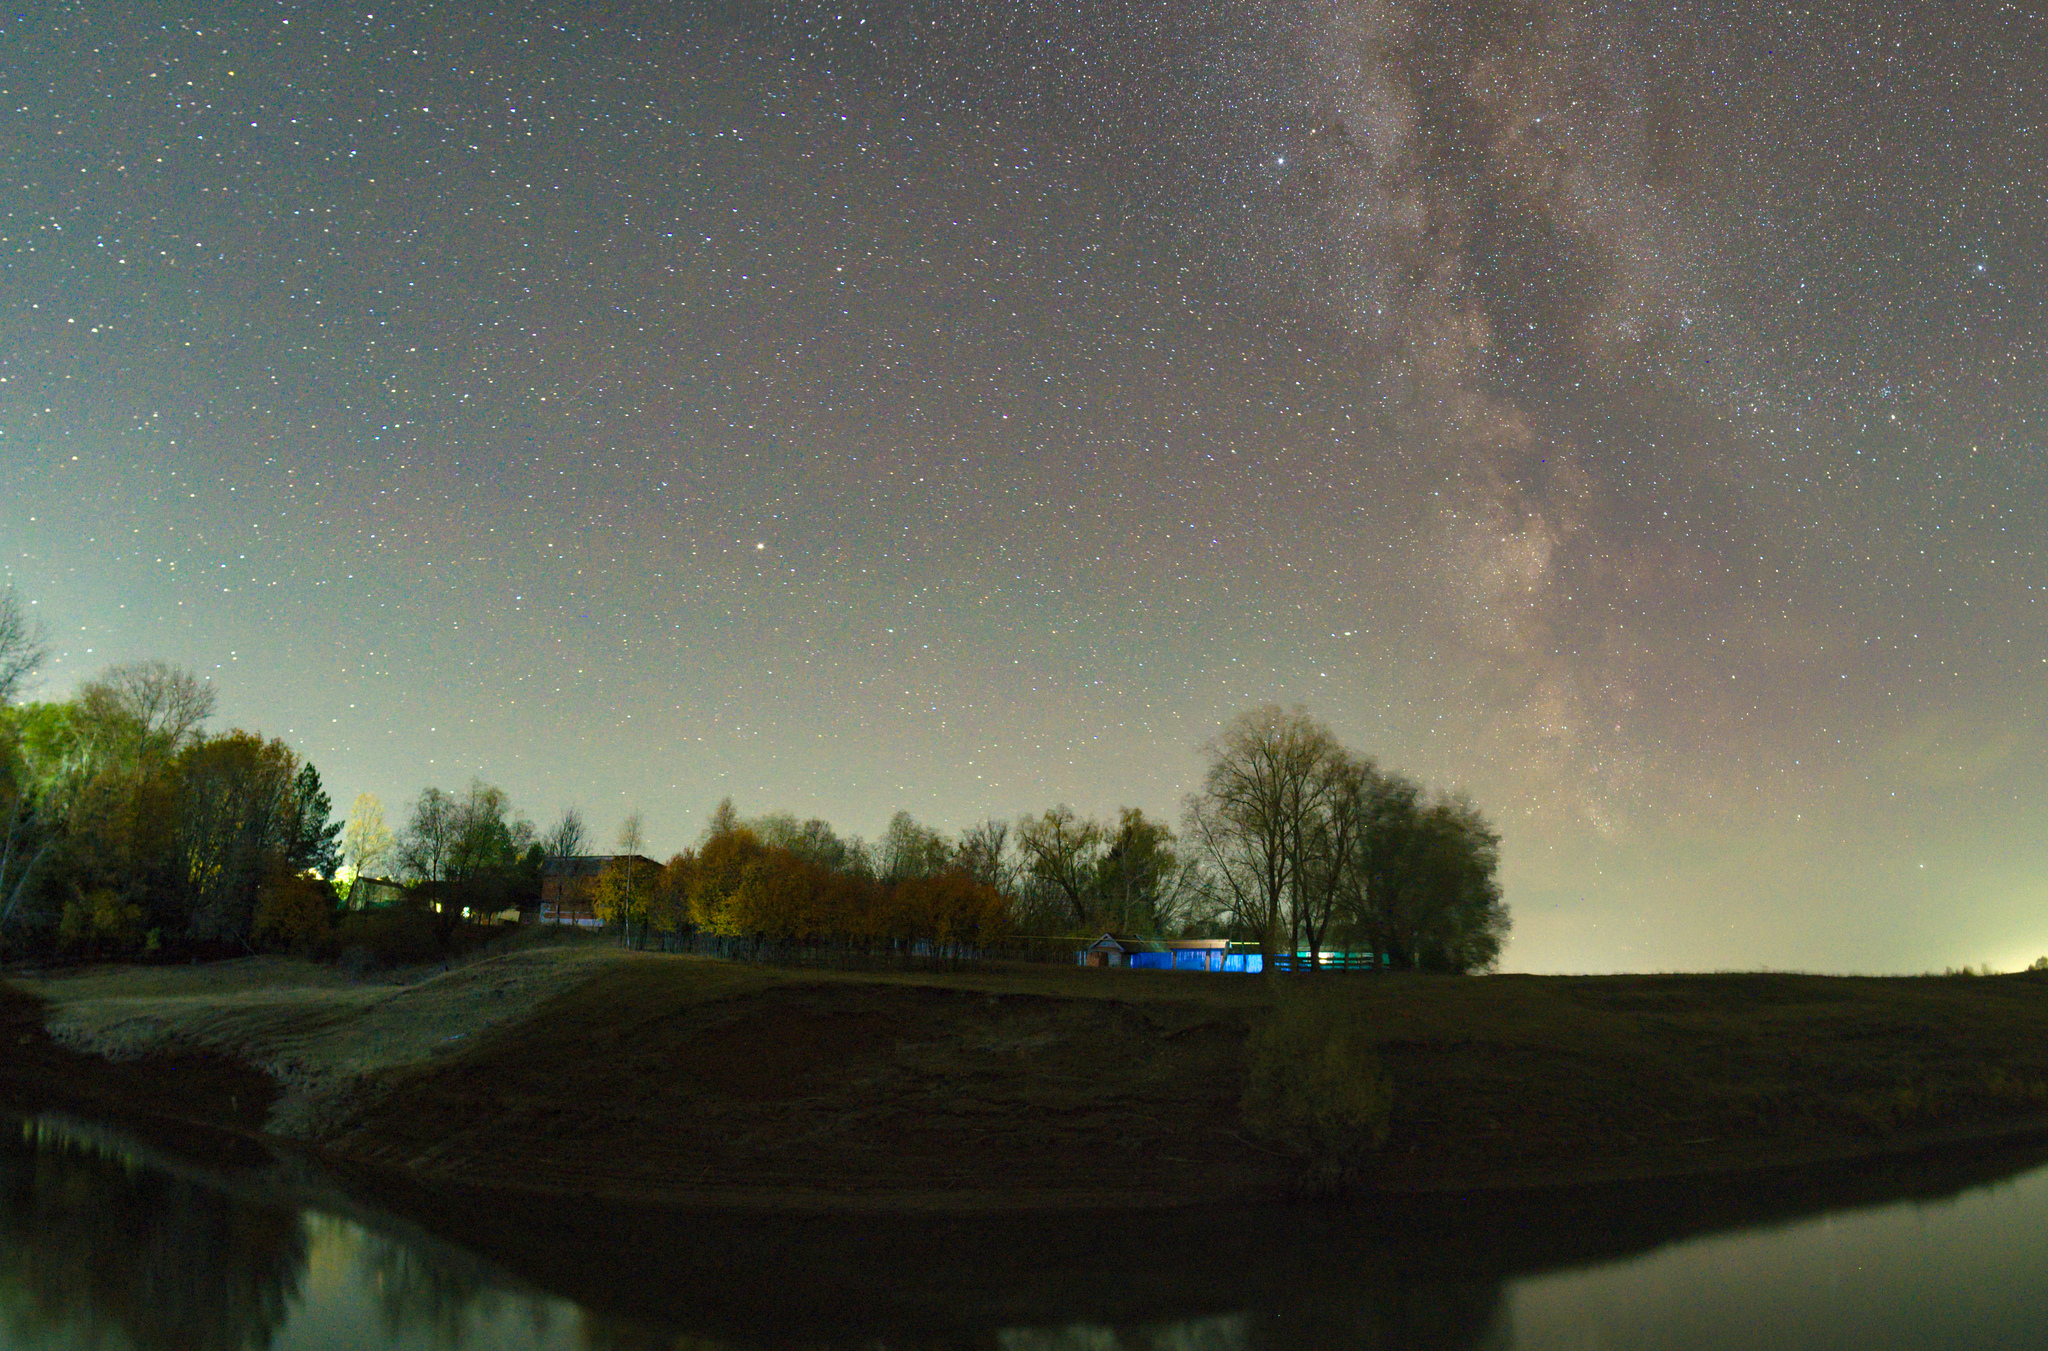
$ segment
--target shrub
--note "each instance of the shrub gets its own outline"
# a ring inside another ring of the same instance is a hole
[[[1393,1094],[1391,1081],[1372,1049],[1372,1043],[1358,1015],[1325,994],[1290,992],[1251,1036],[1242,1116],[1250,1134],[1294,1156],[1300,1162],[1302,1183],[1312,1191],[1337,1191],[1355,1180],[1371,1152],[1386,1142]]]
[[[144,909],[111,889],[103,888],[65,902],[59,923],[59,941],[65,947],[122,951],[135,947],[143,938],[146,916]]]
[[[386,908],[345,912],[312,946],[312,956],[337,963],[344,971],[359,979],[378,969],[449,962],[497,943],[510,943],[524,930],[508,926],[467,922],[416,897]]]
[[[410,907],[396,907],[386,910],[348,912],[325,936],[321,947],[343,961],[344,969],[357,976],[376,968],[424,963],[444,959],[448,948],[431,915]]]
[[[258,942],[270,948],[300,952],[315,950],[333,924],[336,907],[335,895],[329,884],[317,878],[285,873],[268,879],[259,893],[251,933]]]
[[[2048,1105],[2048,1082],[2038,1077],[2014,1075],[1999,1067],[1994,1067],[1986,1073],[1983,1087],[1985,1095],[2000,1106],[2039,1109]]]

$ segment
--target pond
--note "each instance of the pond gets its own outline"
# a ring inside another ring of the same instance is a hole
[[[1075,1351],[1336,1347],[1473,1348],[2038,1347],[2048,1342],[2048,1174],[2038,1148],[1836,1171],[1822,1184],[1779,1177],[1762,1186],[1697,1183],[1597,1194],[1383,1206],[1276,1206],[1255,1212],[886,1218],[655,1212],[400,1186],[370,1210],[296,1160],[230,1172],[203,1170],[91,1128],[46,1120],[0,1126],[0,1347],[201,1351],[271,1348],[988,1348]]]

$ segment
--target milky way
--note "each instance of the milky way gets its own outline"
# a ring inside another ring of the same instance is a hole
[[[1677,187],[1683,149],[1655,141],[1654,128],[1671,121],[1650,78],[1662,55],[1643,28],[1590,7],[1342,6],[1293,20],[1319,122],[1278,166],[1301,179],[1294,218],[1307,228],[1308,296],[1354,339],[1362,376],[1383,388],[1399,434],[1443,485],[1426,560],[1441,571],[1448,621],[1482,669],[1489,693],[1478,747],[1550,784],[1602,830],[1615,829],[1618,795],[1637,789],[1642,757],[1629,750],[1626,723],[1645,692],[1645,658],[1683,546],[1675,531],[1645,531],[1642,508],[1662,494],[1627,494],[1632,480],[1696,475],[1627,447],[1592,444],[1573,420],[1605,419],[1619,380],[1657,375],[1656,346],[1677,341],[1702,311],[1700,228]]]
[[[2048,33],[2037,7],[1275,3],[1230,5],[264,6],[178,15],[94,2],[8,14],[0,31],[0,417],[0,563],[59,640],[50,695],[111,659],[164,656],[215,678],[226,720],[289,736],[346,797],[493,780],[536,817],[577,801],[605,828],[637,805],[659,852],[685,845],[721,795],[874,832],[898,806],[950,828],[1053,804],[1176,815],[1205,737],[1246,706],[1300,701],[1382,761],[1471,793],[1503,827],[1514,968],[1754,966],[1911,970],[2048,953],[2047,743],[2042,398],[2048,387]]]

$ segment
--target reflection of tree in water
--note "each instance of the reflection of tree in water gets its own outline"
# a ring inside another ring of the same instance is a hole
[[[395,1340],[415,1331],[428,1334],[441,1346],[452,1349],[464,1346],[480,1323],[495,1323],[510,1310],[525,1311],[534,1340],[541,1341],[551,1326],[546,1302],[497,1288],[482,1268],[453,1254],[432,1253],[374,1233],[359,1232],[357,1258],[365,1286],[372,1292],[385,1335]]]
[[[255,1205],[112,1153],[0,1129],[0,1343],[51,1341],[83,1347],[125,1342],[143,1351],[251,1351],[269,1346],[299,1298],[313,1244],[307,1221],[292,1209]],[[865,1351],[1295,1351],[1312,1347],[1413,1348],[1417,1351],[1496,1351],[1510,1343],[1500,1282],[1403,1281],[1376,1254],[1343,1256],[1314,1245],[1329,1261],[1260,1269],[1238,1312],[1122,1325],[1084,1316],[1069,1325],[896,1334],[883,1327],[823,1334],[814,1351],[858,1347]],[[453,1249],[418,1248],[336,1221],[311,1220],[347,1231],[354,1263],[390,1340],[426,1335],[451,1351],[478,1337],[496,1341],[523,1320],[535,1343],[549,1340],[551,1300],[501,1289],[493,1270]],[[651,1327],[583,1312],[580,1331],[590,1351],[727,1351],[792,1344],[786,1327],[732,1325],[707,1338],[658,1316]],[[1082,1280],[1077,1297],[1101,1299],[1100,1281]]]
[[[1054,1329],[1012,1329],[999,1334],[1000,1351],[1306,1351],[1310,1348],[1340,1347],[1362,1351],[1502,1351],[1510,1345],[1499,1284],[1366,1285],[1337,1296],[1328,1292],[1251,1312],[1135,1328],[1085,1325]]]
[[[586,1313],[581,1330],[586,1351],[754,1351],[771,1346],[778,1351],[1004,1351],[1009,1333],[991,1330],[905,1337],[869,1336],[843,1342],[825,1342],[776,1336],[776,1329],[764,1327],[757,1337],[728,1340],[609,1319]]]
[[[71,1146],[27,1139],[10,1129],[0,1140],[0,1324],[21,1341],[58,1334],[83,1345],[98,1345],[115,1331],[141,1351],[237,1351],[268,1346],[298,1293],[307,1262],[307,1234],[295,1211],[247,1205],[191,1181]]]
[[[585,1313],[582,1327],[583,1342],[588,1351],[743,1351],[739,1344],[632,1324]]]
[[[1241,1351],[1253,1345],[1248,1330],[1254,1315],[1236,1314],[1133,1328],[1086,1324],[1054,1329],[1008,1329],[998,1335],[997,1346],[1001,1351]]]
[[[1399,1282],[1389,1279],[1341,1292],[1328,1288],[1252,1317],[1250,1338],[1243,1345],[1263,1351],[1292,1351],[1296,1348],[1339,1346],[1366,1351],[1401,1348],[1411,1351],[1502,1351],[1512,1344],[1500,1282]]]
[[[810,1351],[1020,1351],[1306,1351],[1331,1347],[1370,1351],[1501,1351],[1511,1345],[1500,1283],[1399,1283],[1389,1280],[1305,1293],[1247,1312],[1136,1326],[1091,1323],[961,1333],[949,1336],[876,1337],[843,1344],[819,1344]],[[583,1338],[590,1351],[741,1351],[749,1347],[789,1345],[765,1327],[758,1338],[724,1341],[612,1322],[586,1315]]]

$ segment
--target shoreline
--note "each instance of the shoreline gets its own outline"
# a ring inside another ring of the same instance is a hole
[[[668,959],[629,960],[572,983],[529,1014],[491,1024],[460,1054],[409,1062],[383,1076],[376,1099],[324,1138],[294,1141],[266,1128],[287,1085],[236,1058],[205,1050],[153,1051],[119,1063],[68,1048],[50,1036],[51,1005],[17,981],[0,986],[0,1109],[28,1118],[56,1111],[164,1143],[176,1153],[226,1164],[284,1152],[372,1186],[480,1187],[526,1204],[559,1201],[757,1215],[990,1215],[1176,1212],[1290,1200],[1286,1159],[1249,1146],[1234,1126],[1235,1087],[1219,1069],[1236,1063],[1253,986],[1151,988],[1152,1004],[1133,1005],[1125,988],[1001,971],[956,978],[834,977],[743,968],[681,973],[710,987],[682,989]],[[1486,1002],[1515,983],[1593,978],[1497,978],[1409,990],[1409,1023],[1382,1048],[1397,1083],[1396,1134],[1345,1199],[1373,1203],[1563,1204],[1605,1191],[1750,1189],[1814,1174],[1876,1170],[2048,1143],[2048,1113],[2033,1101],[2031,1062],[1996,1071],[2025,1090],[1979,1101],[1952,1087],[1919,1094],[1947,1117],[1867,1122],[1856,1116],[1870,1090],[1842,1092],[1847,1066],[1781,1056],[1816,1088],[1799,1118],[1768,1085],[1744,1108],[1780,1113],[1747,1138],[1675,1118],[1650,1075],[1622,1087],[1620,1099],[1666,1128],[1651,1135],[1632,1119],[1583,1136],[1530,1100],[1519,1120],[1502,1109],[1501,1090],[1548,1079],[1554,1069],[1527,1049],[1491,1080],[1478,1073],[1501,1052],[1450,1026],[1423,1040],[1418,1015],[1461,1002],[1492,1018]],[[767,1067],[803,1083],[810,1096],[779,1094],[747,1058],[793,1052],[808,1036],[866,1018],[865,1033],[910,1064],[886,1084],[843,1043],[823,1045],[824,1084],[807,1062]],[[1068,1074],[1107,1046],[1214,1071],[1203,1092]],[[637,1009],[664,1086],[626,1053],[581,1038],[587,1017],[619,1002]],[[607,1167],[649,1124],[671,1121],[683,1102],[714,1118],[704,1130]],[[2014,1007],[2028,1028],[2048,1012],[2048,983],[2031,981]],[[558,1097],[532,1091],[557,1065],[574,1065],[583,1048],[585,1079],[561,1082]],[[1074,1180],[1034,1156],[1058,1132]],[[1077,1044],[1073,1054],[1046,1070],[1048,1027]],[[970,1079],[965,1048],[998,1065],[1004,1077]],[[1636,980],[1667,987],[1742,978],[1668,977]],[[915,1100],[893,1116],[875,1107],[893,1095]],[[1793,977],[1801,986],[1886,979]],[[1903,1033],[1924,1046],[1928,1027],[1908,1021]],[[2022,1031],[2018,1025],[1976,1030],[1997,1039]],[[1628,1046],[1635,1059],[1654,1066],[1653,1048]],[[1461,1133],[1436,1128],[1452,1114],[1468,1125]],[[739,1061],[712,1054],[721,1034]],[[1128,1131],[1150,1130],[1138,1154]],[[691,1081],[673,1071],[692,1053]],[[1115,1152],[1105,1168],[1087,1152]]]

